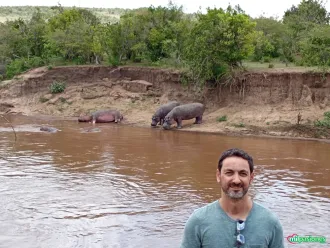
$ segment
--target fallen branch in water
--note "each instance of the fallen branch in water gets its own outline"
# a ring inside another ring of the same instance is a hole
[[[0,114],[0,118],[1,117],[6,120],[6,123],[7,121],[13,130],[15,138],[15,143],[17,141],[17,137],[16,132],[13,126],[9,120],[4,116]],[[0,159],[8,161],[5,157],[1,156],[0,155]]]
[[[9,120],[4,116],[0,114],[0,118],[1,117],[7,121],[11,127],[14,133],[15,139],[15,143],[17,141],[17,137],[16,132],[13,126]]]

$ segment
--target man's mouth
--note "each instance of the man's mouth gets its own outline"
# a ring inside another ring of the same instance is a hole
[[[241,190],[243,188],[240,186],[230,186],[231,189],[237,191],[237,190]]]

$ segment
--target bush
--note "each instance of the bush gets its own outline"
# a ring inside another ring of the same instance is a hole
[[[118,56],[110,56],[108,59],[108,63],[112,66],[119,66],[121,64]]]
[[[268,56],[264,56],[262,59],[262,61],[266,63],[270,63],[272,59],[270,59],[272,58]]]
[[[49,99],[44,97],[40,97],[39,100],[42,104],[43,103],[49,101]]]
[[[6,66],[6,77],[9,79],[13,78],[16,75],[28,69],[27,65],[24,59],[18,59],[14,60]]]
[[[245,124],[243,123],[235,124],[237,123],[233,124],[234,127],[239,128],[244,128],[245,126]]]
[[[62,82],[54,81],[50,86],[50,92],[53,94],[61,93],[65,90],[66,86],[64,82]]]
[[[324,115],[326,119],[330,119],[330,111],[326,112],[325,111]]]
[[[72,62],[77,65],[82,65],[86,63],[87,62],[85,58],[82,56],[78,56],[74,58],[73,57]]]
[[[39,67],[45,65],[45,61],[42,58],[38,57],[32,57],[28,59],[26,58],[22,58],[14,60],[7,65],[6,68],[6,77],[9,79],[13,78],[14,76],[27,70],[31,68]]]
[[[42,58],[38,57],[32,57],[25,62],[27,62],[27,66],[30,70],[30,68],[40,67],[45,65],[45,61]]]
[[[225,114],[224,116],[218,117],[217,120],[218,122],[222,122],[227,121],[227,117]]]
[[[324,118],[323,120],[319,120],[315,121],[314,125],[319,127],[323,127],[330,128],[330,111],[324,113]]]
[[[133,62],[137,63],[141,63],[142,62],[142,58],[140,57],[135,57],[133,60]]]

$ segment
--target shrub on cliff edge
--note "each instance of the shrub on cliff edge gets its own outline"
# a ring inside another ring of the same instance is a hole
[[[319,127],[323,127],[330,128],[330,111],[328,111],[324,113],[324,118],[323,120],[319,120],[315,121],[314,125]]]
[[[66,86],[64,82],[62,82],[54,81],[50,86],[50,92],[53,94],[61,93],[65,90]]]

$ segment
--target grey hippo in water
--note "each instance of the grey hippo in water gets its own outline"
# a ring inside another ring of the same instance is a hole
[[[45,126],[41,126],[40,129],[40,131],[52,133],[57,133],[55,132],[59,131],[57,128]]]

